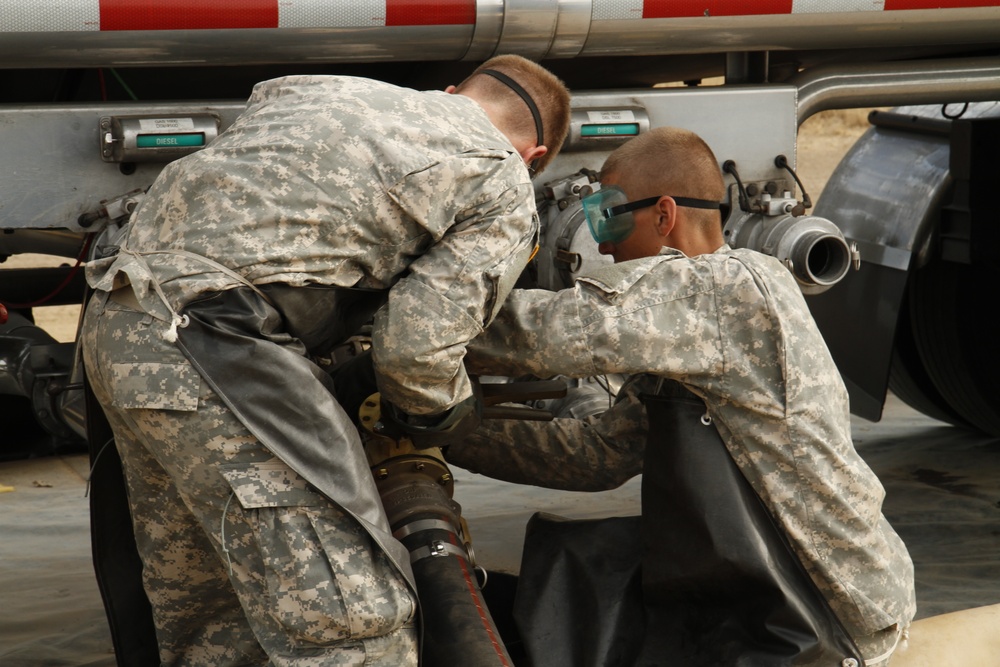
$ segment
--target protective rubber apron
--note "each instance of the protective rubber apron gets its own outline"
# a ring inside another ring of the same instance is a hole
[[[704,402],[677,382],[666,382],[655,395],[642,395],[650,423],[642,480],[642,516],[568,520],[536,514],[529,522],[514,614],[530,663],[547,667],[602,667],[606,665],[712,667],[857,667],[864,664],[859,650],[801,564],[780,528],[733,460],[708,414]]]
[[[246,428],[277,457],[359,522],[404,576],[415,594],[416,588],[407,550],[392,536],[355,426],[335,399],[332,378],[306,355],[324,353],[351,336],[386,301],[386,291],[331,287],[293,287],[279,284],[255,286],[238,274],[212,260],[183,251],[165,251],[157,254],[176,254],[200,261],[242,283],[241,287],[209,293],[184,306],[178,315],[157,283],[151,285],[173,316],[168,338],[176,332],[176,345]],[[120,252],[144,266],[147,280],[152,273],[141,254],[122,248]]]

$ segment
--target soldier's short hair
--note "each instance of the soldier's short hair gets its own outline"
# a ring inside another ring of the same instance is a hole
[[[689,197],[714,201],[723,201],[726,189],[720,166],[713,151],[699,135],[686,129],[665,126],[653,129],[625,143],[610,154],[601,168],[602,179],[612,174],[616,176],[618,182],[626,186],[629,196],[634,199],[665,195]],[[698,211],[688,211],[694,216]]]
[[[537,107],[542,120],[543,142],[548,152],[538,160],[537,172],[541,172],[559,152],[568,132],[570,121],[570,94],[564,83],[555,75],[537,63],[520,56],[508,54],[494,57],[483,63],[455,88],[458,93],[474,91],[477,96],[510,109],[505,118],[511,130],[529,137],[536,136],[534,120],[525,103],[515,91],[492,76],[481,74],[484,69],[497,71],[510,77],[527,92]]]

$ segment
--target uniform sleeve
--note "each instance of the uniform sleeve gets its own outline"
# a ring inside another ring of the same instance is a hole
[[[581,310],[587,308],[587,299],[578,287],[555,292],[539,289],[512,291],[496,319],[470,346],[466,365],[473,374],[507,376],[533,375],[544,378],[559,375],[574,377],[587,377],[607,372],[598,369],[591,354]]]
[[[491,326],[469,346],[467,366],[474,374],[510,376],[531,375],[543,378],[559,374],[576,378],[607,374],[632,375],[650,373],[693,384],[695,378],[718,377],[724,370],[724,358],[711,276],[694,277],[686,262],[669,265],[660,258],[613,265],[578,282],[574,287],[554,292],[543,290],[514,290]]]
[[[390,290],[388,302],[375,317],[373,332],[373,357],[382,395],[409,414],[439,414],[471,395],[471,386],[463,364],[467,344],[490,323],[528,261],[537,241],[538,223],[533,191],[523,165],[504,160],[498,171],[475,178],[452,166],[440,166],[446,173],[424,173],[393,193],[397,200],[436,240],[428,250],[410,264],[408,274]],[[456,201],[471,203],[458,209]]]
[[[646,375],[641,382],[627,382],[613,407],[600,414],[582,419],[564,418],[546,422],[510,420],[486,420],[474,435],[449,446],[446,459],[453,464],[490,477],[516,483],[573,491],[600,491],[615,488],[641,473],[648,427],[645,410],[638,394],[651,379]]]

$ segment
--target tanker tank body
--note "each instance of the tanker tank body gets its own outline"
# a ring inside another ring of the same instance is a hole
[[[744,186],[783,200],[804,199],[804,184],[796,183],[795,125],[822,109],[927,104],[986,102],[1000,99],[1000,1],[954,0],[945,8],[930,8],[924,0],[841,1],[785,0],[757,4],[720,0],[705,4],[659,0],[445,0],[416,4],[403,0],[353,0],[328,4],[255,0],[238,12],[225,2],[206,2],[194,13],[180,0],[38,2],[15,0],[0,7],[0,77],[0,125],[5,129],[0,151],[5,176],[0,182],[0,257],[32,252],[62,257],[69,266],[0,269],[0,302],[29,321],[38,306],[83,303],[85,288],[77,264],[99,253],[104,236],[126,217],[165,162],[203,145],[232,121],[255,82],[290,72],[358,74],[418,88],[441,88],[460,79],[477,64],[495,53],[517,53],[545,63],[574,89],[575,129],[579,133],[537,186],[541,206],[568,206],[565,188],[585,187],[578,174],[598,168],[606,153],[632,132],[660,124],[684,124],[706,136],[722,160],[732,160]],[[987,379],[997,375],[987,358],[981,375],[940,378],[952,359],[904,363],[891,360],[914,355],[895,349],[895,328],[904,300],[899,289],[888,291],[880,311],[881,347],[846,345],[874,325],[869,317],[844,317],[854,307],[845,287],[828,285],[816,311],[823,327],[852,390],[852,403],[859,414],[878,420],[891,366],[919,379],[892,385],[934,414],[958,412],[957,422],[996,432],[995,386]],[[0,331],[0,358],[19,375],[0,369],[0,396],[28,403],[55,438],[82,436],[81,410],[69,406],[80,381],[63,362],[65,351],[40,352],[27,338]],[[886,239],[886,222],[874,214],[863,220],[863,233],[839,219],[862,173],[855,169],[830,191],[812,217],[851,227],[846,248],[858,247],[863,268],[868,263],[911,274],[911,266],[894,256],[910,242]],[[578,219],[542,212],[555,228],[535,270],[547,287],[559,287],[595,258],[580,246]],[[983,356],[976,322],[954,326],[955,330],[924,336],[926,316],[908,324],[924,356],[962,347],[967,367]],[[175,125],[151,140],[188,142],[182,149],[137,146],[145,125],[166,117]],[[907,234],[935,243],[939,236],[935,202],[926,202],[922,223]],[[885,285],[865,270],[844,274],[861,292],[882,294]],[[741,221],[732,238],[765,238]],[[844,245],[831,244],[833,262],[844,263]],[[636,122],[601,122],[605,111]],[[882,140],[875,161],[898,147]],[[968,260],[977,267],[990,264],[979,250]],[[758,198],[747,206],[774,210]],[[878,172],[878,179],[897,180],[897,174]],[[781,155],[791,170],[774,165]],[[977,237],[988,226],[975,222]],[[935,141],[920,133],[915,141]]]

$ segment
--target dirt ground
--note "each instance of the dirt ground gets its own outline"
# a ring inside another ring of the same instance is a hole
[[[915,564],[918,618],[939,617],[943,622],[961,610],[1000,610],[1000,565],[996,558],[1000,543],[996,520],[1000,485],[1000,440],[950,427],[917,413],[890,395],[884,419],[876,424],[852,417],[852,434],[859,451],[886,486],[885,516],[908,545]],[[0,486],[8,489],[0,497],[0,664],[13,667],[115,667],[112,643],[91,563],[87,492],[88,462],[86,454],[0,462]],[[515,572],[520,561],[526,522],[537,510],[573,519],[635,515],[640,504],[641,483],[638,477],[616,489],[598,493],[564,492],[503,483],[453,467],[457,501],[471,529],[478,563],[492,572]],[[953,645],[970,646],[995,637],[995,632],[976,633],[953,628],[951,634],[938,635],[951,650],[946,660],[923,660],[923,652],[899,666],[998,665],[995,648],[986,658],[969,660]]]
[[[797,171],[813,201],[817,201],[828,178],[844,154],[854,142],[868,127],[867,116],[869,109],[854,110],[837,110],[822,112],[807,119],[800,129],[798,140]],[[66,342],[74,340],[79,314],[79,306],[57,306],[36,309],[35,315],[37,323],[58,341]],[[57,266],[70,260],[36,255],[20,255],[9,259],[0,268],[13,268],[33,266]]]
[[[871,109],[856,109],[854,110],[835,110],[818,113],[806,120],[800,128],[798,136],[797,171],[813,201],[818,201],[827,180],[843,156],[860,136],[871,126],[867,119]]]

